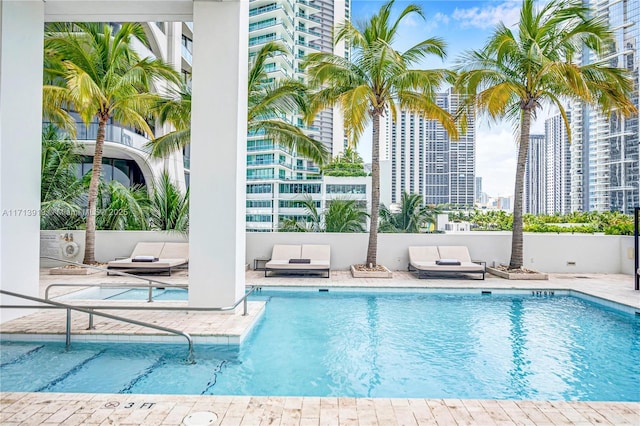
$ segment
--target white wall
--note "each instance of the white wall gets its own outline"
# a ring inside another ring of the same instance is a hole
[[[524,267],[550,273],[618,273],[633,274],[633,237],[595,235],[548,234],[524,233]],[[466,245],[469,249],[472,259],[486,261],[489,266],[495,263],[509,263],[511,247],[511,232],[471,232],[467,233],[435,234],[378,234],[378,262],[393,270],[405,270],[408,262],[407,247],[411,245]],[[368,234],[284,233],[247,233],[247,263],[253,265],[253,258],[269,257],[273,244],[296,244],[307,243],[330,244],[332,250],[331,259],[332,269],[348,269],[351,264],[365,262]],[[627,251],[631,248],[631,258]],[[568,266],[567,262],[576,262]]]
[[[96,240],[95,257],[98,262],[105,262],[113,260],[117,257],[127,257],[132,253],[133,249],[138,242],[186,242],[187,238],[182,234],[177,232],[155,231],[96,231]],[[40,255],[55,257],[81,263],[84,251],[85,231],[65,231],[45,230],[40,232]],[[60,237],[65,234],[73,234],[73,240],[79,247],[78,254],[74,257],[65,257],[61,250],[65,243]],[[45,267],[59,266],[63,263],[41,258],[40,266]]]
[[[634,266],[633,251],[633,236],[617,236],[570,234],[547,234],[525,233],[524,252],[524,267],[551,273],[620,273],[632,275]],[[408,262],[407,247],[411,245],[467,245],[473,259],[486,261],[488,266],[497,263],[509,263],[512,235],[508,232],[472,232],[444,234],[378,234],[378,262],[393,270],[405,270]],[[347,270],[351,264],[364,263],[369,234],[323,233],[246,233],[246,262],[252,267],[255,258],[269,258],[274,244],[331,244],[332,270]],[[157,231],[96,231],[96,259],[103,262],[130,255],[136,243],[140,241],[188,241],[181,233]],[[61,235],[69,231],[41,231],[41,255]],[[69,260],[80,261],[83,253],[84,231],[71,231],[80,247],[78,258]],[[56,266],[55,262],[42,260],[41,266]],[[567,262],[576,262],[568,266]]]

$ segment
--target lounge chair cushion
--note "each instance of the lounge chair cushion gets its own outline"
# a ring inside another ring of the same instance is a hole
[[[166,242],[161,252],[160,258],[174,258],[189,259],[189,243],[175,242]]]
[[[484,265],[479,264],[472,262],[468,250],[466,246],[409,246],[409,262],[412,267],[423,272],[474,272],[483,273],[485,269]]]
[[[116,260],[108,262],[107,267],[111,268],[149,270],[153,269],[164,270],[170,270],[170,268],[188,263],[188,243],[165,242],[139,242],[134,249],[130,258]],[[150,257],[153,260],[149,262]]]
[[[285,260],[287,261],[292,258],[301,258],[301,245],[283,245],[274,245],[272,250],[271,261],[281,261]]]
[[[466,262],[471,262],[471,258],[467,246],[438,246],[438,250],[440,259],[454,259],[458,260],[463,263]]]
[[[316,269],[325,270],[330,268],[330,245],[273,245],[271,260],[265,264],[265,268],[269,270],[311,270]],[[309,263],[303,263],[299,261],[303,259],[309,259]]]
[[[441,258],[438,250],[437,246],[409,246],[409,259],[412,264],[415,262],[434,262]]]
[[[160,254],[164,248],[165,242],[140,242],[136,244],[130,257],[133,258],[140,256],[151,256],[161,258]]]

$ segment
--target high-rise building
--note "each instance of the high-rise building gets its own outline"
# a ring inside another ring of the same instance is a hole
[[[332,33],[334,26],[350,18],[350,0],[342,1],[320,0],[313,1],[301,0],[256,0],[251,2],[249,14],[249,53],[250,59],[268,42],[279,42],[287,52],[274,56],[266,61],[267,82],[288,78],[305,81],[306,75],[301,65],[307,55],[316,52],[327,52],[348,57],[344,42],[334,47]],[[303,214],[302,207],[292,213],[290,200],[280,200],[280,189],[298,188],[301,194],[318,194],[321,177],[317,166],[310,161],[283,147],[278,145],[264,134],[249,134],[247,145],[247,231],[266,232],[276,230],[281,217],[280,208],[287,209],[288,215]],[[344,149],[344,131],[341,113],[337,107],[320,113],[312,126],[305,126],[301,116],[293,115],[282,118],[303,129],[311,136],[323,142],[334,155]],[[264,214],[266,208],[270,214]]]
[[[476,176],[475,181],[475,194],[474,199],[475,197],[475,203],[481,203],[482,201],[482,177]]]
[[[546,146],[545,135],[531,134],[529,140],[529,146],[525,168],[524,191],[523,201],[524,213],[541,214],[546,212],[545,194],[546,192]]]
[[[614,114],[608,117],[581,103],[573,103],[572,108],[571,186],[571,209],[579,211],[620,211],[631,214],[633,207],[640,204],[639,190],[640,178],[640,144],[638,136],[638,115],[626,118]],[[583,0],[593,9],[595,16],[605,18],[609,26],[614,32],[614,42],[608,55],[602,59],[596,58],[591,54],[585,54],[579,59],[584,65],[598,60],[606,61],[611,66],[629,70],[634,82],[633,101],[638,107],[639,85],[640,2],[636,0]]]
[[[381,186],[390,186],[389,200],[382,200],[392,203],[399,203],[403,192],[422,195],[425,204],[448,204],[452,206],[474,206],[475,188],[475,117],[470,117],[467,133],[461,133],[458,139],[453,140],[443,126],[435,120],[426,119],[419,114],[400,110],[395,123],[388,114],[381,127],[380,160],[390,162],[389,182],[381,181]],[[436,104],[451,113],[455,113],[460,103],[460,96],[450,90],[436,96]]]
[[[545,122],[546,156],[546,214],[553,214],[557,213],[566,214],[571,211],[571,200],[570,196],[571,188],[571,177],[570,173],[571,157],[570,146],[567,129],[561,115],[558,114],[549,118]],[[568,117],[570,121],[570,112]]]

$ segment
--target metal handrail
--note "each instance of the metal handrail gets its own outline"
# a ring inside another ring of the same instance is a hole
[[[66,342],[67,348],[70,344],[71,328],[71,311],[73,310],[86,313],[90,315],[96,315],[115,320],[125,322],[166,332],[183,336],[188,340],[189,352],[187,362],[192,364],[195,363],[193,351],[193,341],[191,337],[188,333],[170,328],[117,316],[101,312],[96,312],[94,307],[87,309],[77,306],[62,303],[22,294],[0,289],[0,294],[4,294],[15,297],[64,308],[67,310],[66,327]],[[30,306],[30,308],[41,308],[38,306]],[[5,308],[15,306],[2,306]]]
[[[227,307],[213,308],[179,307],[156,307],[148,310],[165,310],[210,311],[226,311],[233,310],[242,302],[244,302],[244,309],[243,316],[248,315],[248,310],[247,297],[259,287],[255,286],[246,286],[251,289],[241,298],[232,305]],[[40,256],[44,258],[58,261],[108,272],[110,272],[146,281],[160,283],[164,287],[176,286],[176,285],[157,280],[144,278],[131,274],[119,271],[115,271],[104,268],[71,261],[47,256]],[[121,309],[144,310],[149,308],[143,307],[106,306],[99,308],[106,309]],[[67,286],[86,287],[97,286],[101,284],[70,284]],[[149,286],[151,295],[151,291],[154,286]],[[45,295],[48,296],[48,291],[45,291]],[[73,305],[77,307],[81,305]],[[93,309],[97,308],[92,306]]]
[[[150,278],[143,278],[137,275],[92,265],[81,263],[49,256],[39,256],[42,258],[78,266],[110,273],[115,275],[124,276],[149,282],[149,285],[139,285],[149,288],[148,302],[152,302],[152,289],[159,286],[154,286],[150,283],[156,283],[161,284],[162,287],[167,287],[176,286],[174,284]],[[63,286],[65,285],[51,284],[45,289],[45,299],[49,300],[48,294],[49,292],[49,288],[53,286]],[[86,283],[86,285],[77,285],[80,286],[93,286]]]
[[[188,289],[188,284],[178,284],[164,285],[161,287],[149,284],[144,284],[140,283],[136,284],[130,283],[82,283],[84,284],[76,283],[52,283],[47,286],[45,290],[45,300],[51,300],[49,296],[49,290],[54,287],[90,287],[113,288],[118,288],[129,289],[141,287],[158,288],[173,288]],[[148,303],[153,301],[148,299]]]

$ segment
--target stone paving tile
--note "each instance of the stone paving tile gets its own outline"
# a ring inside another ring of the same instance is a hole
[[[331,424],[342,425],[410,425],[414,424],[445,425],[533,424],[540,425],[570,424],[574,425],[621,424],[640,425],[640,403],[607,403],[571,402],[517,401],[394,399],[357,399],[342,408],[337,398],[300,398],[244,397],[237,399],[213,396],[131,395],[104,395],[94,399],[88,394],[50,394],[50,399],[42,398],[40,394],[27,393],[21,394],[0,394],[1,400],[18,398],[21,403],[18,411],[9,414],[14,418],[3,418],[2,424],[49,424],[53,425],[84,424],[179,425],[188,414],[200,411],[211,411],[219,415],[218,425],[232,424],[305,425]],[[304,406],[320,407],[318,415],[311,417],[302,417]],[[45,410],[59,396],[67,403],[56,407],[58,411]],[[568,413],[587,413],[581,417],[564,416]],[[34,409],[27,414],[23,409],[28,406]],[[114,402],[123,403],[115,407],[106,405]],[[152,400],[155,404],[144,407],[144,403]],[[543,410],[546,417],[532,418],[538,416]],[[503,413],[495,411],[498,405]],[[434,415],[428,419],[428,412]],[[346,410],[344,417],[341,408]]]

